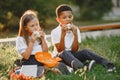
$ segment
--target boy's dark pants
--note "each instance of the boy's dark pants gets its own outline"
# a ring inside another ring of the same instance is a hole
[[[75,52],[68,51],[64,50],[66,51],[62,51],[64,52],[58,56],[63,59],[62,62],[63,62],[68,65],[68,66],[73,67],[74,70],[76,70],[82,67],[83,67],[83,63],[87,60],[95,60],[97,64],[98,63],[101,64],[106,67],[107,67],[107,64],[110,63],[108,60],[90,51],[86,49],[80,51],[73,53]]]

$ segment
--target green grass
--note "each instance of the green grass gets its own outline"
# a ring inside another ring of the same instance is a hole
[[[47,80],[119,80],[120,78],[120,49],[120,36],[114,36],[106,37],[102,36],[104,37],[99,37],[95,39],[90,38],[86,38],[86,40],[82,41],[82,43],[80,45],[80,49],[84,49],[85,48],[89,49],[97,54],[98,54],[106,58],[115,64],[117,68],[117,72],[109,73],[106,72],[106,68],[105,68],[102,66],[98,64],[96,64],[92,71],[86,71],[81,77],[80,74],[82,73],[78,72],[77,74],[73,73],[69,75],[63,75],[57,74],[50,72],[49,72],[45,75],[46,79]],[[15,49],[14,45],[8,44],[0,44],[0,80],[9,80],[9,74],[8,74],[10,69],[12,69],[13,62],[18,58],[21,58],[17,53]]]

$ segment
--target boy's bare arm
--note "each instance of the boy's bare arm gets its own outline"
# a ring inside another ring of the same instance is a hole
[[[72,27],[72,31],[74,35],[74,41],[72,45],[72,51],[75,52],[77,51],[79,47],[78,38],[77,32],[77,28],[78,27],[74,26]]]
[[[67,30],[67,28],[66,27],[62,27],[61,31],[62,30],[60,41],[60,43],[55,44],[56,47],[58,52],[60,52],[64,50],[65,50],[65,44],[64,40]]]
[[[76,34],[74,37],[74,41],[72,45],[72,51],[75,52],[77,51],[79,47],[78,42],[78,38]]]

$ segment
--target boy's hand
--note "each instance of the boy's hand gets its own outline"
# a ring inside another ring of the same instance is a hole
[[[66,26],[64,26],[60,29],[62,29],[62,33],[65,37],[67,30],[68,30]]]
[[[72,24],[72,26],[71,26],[73,34],[76,35],[77,33],[77,26],[76,26]]]

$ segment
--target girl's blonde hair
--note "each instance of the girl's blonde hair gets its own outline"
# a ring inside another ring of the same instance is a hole
[[[18,36],[20,36],[24,37],[25,40],[28,46],[28,33],[25,29],[26,26],[28,22],[29,22],[35,18],[37,18],[37,12],[36,12],[32,10],[27,10],[27,12],[26,10],[22,16],[21,15],[19,26],[19,31]]]

